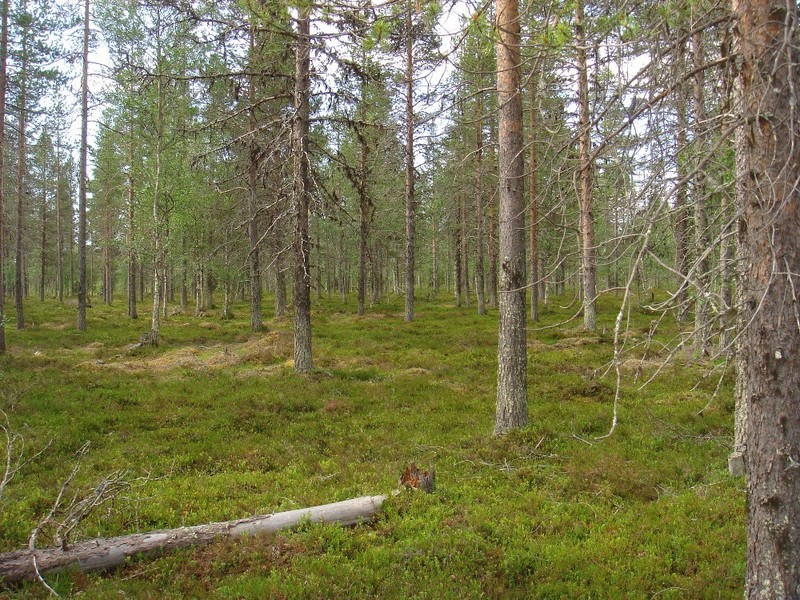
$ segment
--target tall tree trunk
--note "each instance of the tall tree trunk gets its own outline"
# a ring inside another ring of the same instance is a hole
[[[498,358],[498,389],[494,433],[498,435],[528,424],[525,278],[525,246],[523,173],[522,104],[520,92],[520,25],[518,0],[496,0],[497,28],[500,36],[496,45],[497,61],[497,87],[499,103],[499,164],[500,250],[500,280]]]
[[[110,204],[110,200],[106,198],[103,217],[104,221],[103,226],[104,231],[102,252],[103,264],[103,297],[105,305],[111,305],[113,298],[113,269],[111,249],[112,239],[113,234],[111,221],[112,217],[111,213],[112,209]]]
[[[405,72],[406,94],[406,106],[405,117],[406,121],[405,164],[406,173],[405,186],[405,218],[406,222],[405,233],[405,321],[410,322],[414,320],[415,273],[415,257],[414,253],[415,235],[415,196],[414,135],[413,78],[414,73],[413,50],[413,35],[412,20],[413,0],[408,0],[406,12],[406,68]]]
[[[161,307],[164,271],[163,225],[162,220],[160,199],[162,183],[162,167],[164,135],[164,86],[162,69],[163,69],[160,37],[156,42],[156,67],[158,71],[156,78],[156,127],[155,170],[152,194],[153,242],[153,290],[151,320],[150,341],[151,345],[157,345],[160,339]],[[160,32],[160,12],[157,16],[156,28]]]
[[[529,236],[530,256],[529,260],[530,299],[530,317],[535,322],[539,320],[539,286],[537,234],[537,204],[538,200],[537,177],[536,173],[537,167],[536,140],[537,113],[538,107],[538,82],[536,70],[537,61],[534,65],[533,73],[530,82],[530,118],[529,151],[529,219],[530,223]]]
[[[476,165],[475,179],[476,195],[476,289],[478,307],[478,314],[483,316],[486,312],[484,270],[484,221],[483,190],[483,120],[482,116],[483,106],[479,97],[477,106],[476,127],[476,151],[475,155]]]
[[[17,226],[15,244],[15,297],[16,323],[17,329],[25,329],[23,302],[24,291],[23,286],[23,243],[24,221],[24,202],[26,181],[27,159],[26,129],[27,117],[27,105],[28,37],[28,30],[26,26],[22,33],[21,64],[19,98],[19,115],[17,181]],[[27,3],[23,1],[23,12]]]
[[[707,187],[705,169],[701,167],[696,170],[694,178],[694,213],[695,255],[697,259],[697,292],[695,296],[695,345],[699,354],[706,357],[709,353],[711,336],[709,306],[705,296],[709,290],[709,239],[706,200]],[[704,71],[702,67],[704,63],[703,30],[697,30],[693,35],[693,57],[695,73],[693,82],[694,92],[694,107],[695,163],[699,165],[701,161],[705,160],[706,146],[705,83]]]
[[[40,221],[40,269],[39,292],[39,298],[40,302],[44,301],[45,292],[46,272],[47,231],[47,183],[48,179],[46,166],[47,158],[47,148],[44,153],[42,168],[42,197]]]
[[[689,319],[689,304],[687,291],[689,262],[688,257],[688,236],[689,218],[687,206],[686,166],[687,162],[686,152],[688,123],[687,114],[686,86],[680,81],[676,88],[676,98],[675,96],[677,119],[676,146],[676,172],[679,183],[676,191],[675,210],[676,266],[679,279],[676,300],[678,308],[677,319],[684,324]],[[685,63],[685,43],[680,41],[677,48],[678,56],[677,61],[677,77],[681,77]],[[677,34],[680,38],[685,34],[680,28]]]
[[[797,114],[797,91],[800,86],[800,51],[797,44],[798,19],[797,4],[780,0],[734,0],[733,5],[739,34],[745,134],[745,208],[746,247],[744,291],[745,319],[748,323],[746,363],[748,391],[747,478],[748,539],[746,589],[747,598],[796,598],[800,593],[800,412],[800,327],[797,314],[797,291],[800,287],[800,191],[796,183],[800,180],[800,121]]]
[[[134,132],[133,115],[132,110],[129,116],[128,147],[128,171],[127,176],[128,196],[127,217],[128,221],[126,234],[127,238],[126,242],[128,261],[127,293],[128,299],[127,314],[130,319],[138,319],[137,302],[137,264],[135,248],[135,183],[133,165],[134,167]]]
[[[748,384],[746,355],[748,351],[747,347],[746,330],[747,324],[744,307],[745,295],[744,267],[747,256],[746,251],[747,245],[746,228],[743,216],[747,205],[748,153],[746,124],[740,122],[736,129],[734,138],[736,179],[735,190],[735,208],[737,217],[736,257],[734,271],[736,296],[735,301],[737,309],[732,324],[737,335],[734,342],[734,360],[736,376],[734,394],[735,398],[734,415],[734,437],[732,451],[728,458],[729,473],[733,476],[741,476],[745,474],[746,464],[747,442]],[[742,84],[741,78],[737,77],[733,84],[733,114],[739,116],[744,115]]]
[[[63,302],[64,294],[64,274],[63,255],[64,247],[63,224],[63,212],[61,192],[61,158],[60,153],[61,149],[60,132],[57,137],[56,148],[56,189],[55,193],[56,223],[56,278],[55,276],[57,295],[59,302]]]
[[[87,195],[88,173],[88,66],[89,44],[89,0],[84,0],[84,22],[82,62],[81,97],[81,131],[80,154],[79,195],[79,221],[78,244],[79,257],[78,274],[78,304],[77,327],[78,331],[85,331],[87,327],[87,317],[86,313],[88,302],[87,295],[88,291],[86,266],[87,252]]]
[[[248,262],[249,268],[251,315],[251,330],[255,332],[261,331],[263,327],[261,304],[261,285],[260,270],[258,214],[258,201],[257,192],[259,161],[259,150],[256,140],[256,131],[258,126],[256,114],[256,75],[252,72],[249,77],[249,90],[248,94],[250,115],[250,159],[248,171],[248,189],[249,193],[248,212],[248,232],[250,249]],[[250,59],[252,64],[255,58],[256,49],[255,40],[255,25],[251,25],[249,38],[250,44]]]
[[[5,193],[4,185],[5,175],[5,125],[7,81],[8,32],[9,0],[2,0],[2,10],[0,30],[0,355],[5,354],[6,348],[4,313],[5,295],[5,276],[4,272],[5,254],[5,224],[4,215]]]
[[[592,174],[593,168],[590,156],[591,145],[586,34],[586,27],[583,0],[577,0],[575,30],[576,35],[578,78],[578,99],[579,171],[580,226],[582,242],[582,270],[584,327],[589,330],[596,329],[596,264],[594,231]]]
[[[367,191],[368,144],[361,130],[358,134],[359,144],[359,168],[357,189],[359,197],[359,252],[358,275],[357,304],[357,312],[359,316],[365,314],[365,307],[367,280],[367,272],[368,244],[371,204]],[[362,81],[361,100],[362,121],[366,120],[365,108],[366,84]]]
[[[311,322],[309,228],[309,170],[308,145],[310,108],[309,104],[310,90],[310,6],[304,5],[299,8],[297,23],[294,103],[295,115],[293,124],[294,150],[294,205],[295,227],[293,244],[294,248],[294,305],[295,309],[294,356],[294,368],[296,373],[308,373],[313,367],[312,355]]]

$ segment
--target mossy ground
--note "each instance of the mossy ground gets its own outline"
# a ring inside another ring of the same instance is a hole
[[[88,332],[74,331],[75,309],[52,302],[27,302],[25,331],[8,330],[9,353],[0,359],[1,406],[31,451],[51,443],[45,453],[16,477],[0,505],[0,551],[23,547],[38,518],[47,513],[80,447],[91,443],[76,483],[88,487],[112,471],[126,469],[128,478],[151,478],[103,506],[81,526],[82,537],[104,536],[230,519],[389,492],[407,462],[437,466],[436,494],[405,493],[389,500],[377,521],[360,527],[310,526],[278,536],[221,542],[205,548],[132,561],[122,569],[106,574],[61,574],[47,579],[59,593],[87,598],[129,597],[310,598],[460,598],[485,597],[558,598],[734,598],[742,595],[745,535],[743,482],[726,474],[733,408],[731,376],[723,379],[720,394],[706,407],[718,381],[703,377],[706,368],[683,356],[643,390],[639,386],[667,354],[655,340],[646,359],[623,371],[619,426],[611,438],[596,440],[610,425],[615,378],[603,375],[614,351],[610,332],[618,300],[610,296],[599,303],[600,335],[583,334],[575,323],[540,329],[564,320],[569,299],[554,298],[529,336],[530,427],[493,439],[497,311],[483,317],[443,300],[418,302],[416,322],[403,323],[401,298],[375,306],[363,317],[354,316],[354,305],[324,299],[313,308],[315,373],[299,377],[291,371],[291,319],[268,320],[266,334],[251,335],[246,305],[234,307],[235,319],[174,315],[163,325],[163,343],[156,348],[129,349],[149,323],[125,319],[123,303],[90,308]],[[633,310],[628,342],[646,341],[652,317]],[[0,584],[0,596],[36,598],[48,595],[40,584],[8,589]],[[662,324],[663,340],[675,335],[675,324]]]

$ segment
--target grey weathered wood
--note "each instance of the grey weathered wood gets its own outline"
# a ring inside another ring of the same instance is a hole
[[[208,544],[219,538],[238,538],[243,536],[270,533],[294,527],[304,522],[333,523],[352,525],[366,521],[375,515],[387,496],[382,495],[355,498],[335,503],[242,519],[157,531],[84,541],[71,545],[65,550],[59,547],[8,552],[0,554],[0,580],[9,583],[35,579],[37,566],[41,574],[70,568],[82,571],[104,570],[122,565],[129,556],[152,553]]]

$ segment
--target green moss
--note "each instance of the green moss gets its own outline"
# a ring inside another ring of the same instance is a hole
[[[114,535],[285,510],[390,491],[407,462],[437,466],[436,494],[405,493],[389,500],[375,523],[349,529],[311,525],[279,536],[216,543],[209,547],[136,560],[114,573],[47,577],[59,592],[97,599],[119,594],[145,598],[281,598],[646,597],[741,597],[744,564],[744,489],[724,473],[732,422],[732,380],[726,375],[717,398],[707,405],[718,381],[687,359],[641,390],[643,374],[623,370],[618,429],[609,439],[595,440],[610,428],[615,372],[604,375],[614,352],[609,332],[589,336],[574,324],[558,325],[568,315],[556,298],[529,334],[530,426],[499,439],[492,437],[496,378],[496,313],[482,318],[467,310],[420,299],[414,324],[402,322],[402,298],[395,298],[359,318],[337,300],[316,305],[313,319],[316,373],[301,377],[291,371],[290,319],[268,321],[266,334],[251,335],[246,305],[232,307],[236,318],[177,316],[166,320],[160,346],[131,349],[148,323],[124,319],[122,304],[92,307],[86,334],[73,331],[74,310],[52,302],[31,303],[26,331],[7,330],[10,352],[0,359],[4,410],[31,450],[51,445],[11,483],[0,505],[0,550],[23,547],[38,518],[47,513],[82,444],[91,442],[75,485],[88,488],[113,470],[124,469],[130,479],[149,477],[84,522],[80,536]],[[240,344],[276,339],[263,359],[239,358]],[[609,295],[600,299],[600,327],[611,327],[617,300]],[[644,340],[653,317],[633,312],[630,331]],[[45,597],[42,587],[30,585],[1,592],[8,596]],[[675,324],[667,321],[656,339],[664,343],[676,334]]]

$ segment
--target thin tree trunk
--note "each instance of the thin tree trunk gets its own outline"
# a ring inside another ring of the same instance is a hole
[[[106,197],[103,216],[104,222],[103,226],[104,230],[102,254],[103,260],[103,291],[104,303],[109,306],[112,302],[113,296],[113,269],[111,253],[111,245],[112,241],[111,208],[110,201]]]
[[[23,286],[23,243],[24,221],[24,205],[23,201],[25,194],[27,162],[26,126],[27,118],[26,112],[27,97],[27,69],[28,59],[27,55],[28,41],[28,28],[26,27],[22,34],[21,65],[19,99],[19,129],[17,177],[17,225],[15,245],[15,297],[16,323],[17,329],[25,329],[23,302],[24,291]],[[23,12],[27,3],[23,1]]]
[[[9,0],[2,0],[2,10],[0,30],[0,355],[5,354],[6,348],[4,313],[5,295],[5,275],[4,271],[5,255],[5,220],[4,216],[5,190],[4,186],[5,178],[5,126],[7,83],[8,30]]]
[[[494,308],[498,306],[498,299],[497,295],[498,285],[498,237],[497,233],[498,217],[496,201],[489,200],[487,215],[488,225],[488,256],[489,262],[488,279],[489,305]]]
[[[482,115],[483,105],[479,97],[477,106],[476,129],[476,170],[475,174],[476,200],[476,290],[478,306],[478,315],[486,315],[484,268],[484,220],[483,189],[483,119]]]
[[[437,298],[439,291],[439,273],[438,275],[439,251],[438,232],[439,226],[438,219],[434,214],[431,221],[432,225],[431,234],[431,293],[433,298]]]
[[[415,192],[414,151],[414,126],[413,81],[414,66],[413,57],[413,37],[412,20],[413,0],[408,0],[406,12],[406,70],[405,74],[406,92],[406,109],[405,113],[406,123],[405,158],[406,179],[405,194],[405,218],[406,222],[405,233],[406,248],[405,253],[405,321],[410,322],[414,320],[415,273],[415,256],[414,252],[415,236]]]
[[[261,304],[261,293],[260,260],[258,244],[260,238],[258,224],[258,201],[257,192],[259,161],[259,150],[256,140],[256,131],[258,126],[256,114],[256,75],[252,72],[249,77],[249,90],[248,94],[250,115],[250,159],[248,171],[248,189],[249,193],[248,212],[248,232],[250,249],[249,256],[249,265],[251,330],[255,332],[261,331],[263,327]],[[250,61],[254,61],[256,52],[255,39],[255,25],[251,25],[249,38],[250,44]]]
[[[741,476],[745,474],[747,447],[748,382],[746,353],[748,352],[745,332],[747,325],[744,307],[745,296],[744,292],[745,276],[743,269],[746,262],[747,232],[743,217],[747,205],[748,151],[746,126],[741,122],[736,129],[734,139],[736,176],[735,195],[735,208],[737,216],[736,258],[734,268],[736,303],[737,308],[733,320],[734,332],[738,334],[734,342],[734,360],[736,376],[735,386],[734,429],[734,437],[732,451],[728,458],[729,473],[733,476]],[[741,78],[737,77],[733,84],[734,105],[733,113],[740,116],[744,114],[744,109]]]
[[[78,304],[77,327],[78,331],[85,331],[87,327],[86,313],[88,302],[87,296],[88,292],[86,267],[87,251],[87,195],[88,173],[88,65],[89,43],[89,0],[84,0],[84,22],[82,63],[81,97],[81,132],[80,155],[79,194],[79,221],[78,244],[79,257],[78,274]]]
[[[303,6],[298,9],[296,51],[294,102],[295,114],[293,125],[294,143],[294,196],[295,229],[293,242],[295,264],[294,273],[294,287],[295,327],[294,368],[296,373],[308,373],[313,367],[312,355],[309,239],[309,171],[308,146],[310,108],[309,104],[310,88],[310,6]]]
[[[454,277],[456,304],[457,307],[461,307],[462,303],[462,293],[463,283],[461,274],[462,272],[462,251],[463,245],[461,241],[461,229],[459,225],[456,231],[454,253],[454,264],[455,268]],[[459,200],[458,209],[458,216],[459,224],[461,221],[461,216],[462,204]]]
[[[59,302],[63,302],[64,294],[64,277],[63,254],[64,245],[61,188],[61,158],[60,153],[61,149],[60,132],[57,137],[56,150],[56,189],[55,193],[56,223],[56,283],[57,295]]]
[[[462,192],[460,198],[461,205],[459,210],[460,220],[460,233],[459,235],[461,247],[460,251],[461,259],[461,269],[459,276],[461,283],[461,288],[465,306],[468,310],[471,306],[469,279],[469,263],[467,217],[466,192]]]
[[[133,167],[134,159],[134,140],[133,117],[131,112],[129,120],[128,145],[128,160],[129,164],[127,177],[128,195],[128,215],[127,238],[126,242],[128,258],[128,268],[127,287],[128,303],[127,314],[130,319],[138,319],[137,302],[137,265],[135,249],[135,192]]]
[[[537,230],[537,204],[538,200],[537,173],[536,135],[538,102],[538,82],[535,63],[534,70],[530,83],[530,118],[529,153],[529,219],[530,223],[529,236],[530,255],[529,259],[530,283],[530,317],[535,322],[539,320],[538,265]]]
[[[590,156],[591,145],[587,56],[584,7],[583,0],[578,0],[576,8],[576,17],[575,26],[577,50],[578,76],[578,96],[579,167],[580,226],[583,250],[582,254],[583,298],[584,327],[589,330],[596,329],[596,264],[594,231],[592,173],[593,169]]]
[[[676,111],[677,115],[676,150],[676,172],[679,183],[676,193],[675,207],[676,269],[679,278],[676,299],[678,307],[677,319],[684,324],[689,319],[689,304],[687,290],[688,266],[688,234],[689,218],[687,206],[686,163],[687,127],[687,107],[685,86],[679,82],[676,91]],[[681,69],[685,62],[685,43],[679,41],[678,50],[677,69]],[[678,30],[678,36],[682,35],[682,30]]]
[[[800,180],[800,121],[797,114],[797,91],[800,86],[800,51],[797,44],[798,11],[796,3],[779,0],[737,0],[733,5],[740,47],[745,136],[744,150],[746,251],[743,307],[748,324],[745,356],[748,388],[747,479],[748,544],[745,597],[750,598],[796,598],[800,593],[800,414],[800,326],[797,310],[797,292],[800,287],[800,191],[796,183]]]
[[[155,345],[159,344],[160,335],[162,282],[164,270],[164,258],[162,222],[160,200],[162,181],[162,168],[164,128],[164,89],[162,67],[161,42],[160,37],[156,42],[156,66],[158,73],[156,80],[156,125],[155,172],[154,176],[152,205],[154,257],[153,264],[153,291],[151,319],[150,344]],[[158,13],[156,27],[160,34],[161,25],[160,20],[160,13]]]
[[[525,256],[523,174],[522,105],[520,91],[520,25],[518,0],[496,0],[498,40],[496,45],[497,59],[497,85],[499,104],[499,165],[500,247],[500,276],[498,362],[498,385],[495,428],[496,436],[528,424],[525,278]]]
[[[698,353],[702,356],[708,356],[710,349],[710,318],[708,302],[705,297],[709,287],[709,255],[707,251],[709,246],[708,222],[706,206],[706,196],[707,190],[705,170],[701,167],[696,170],[694,185],[694,215],[695,255],[697,259],[697,292],[695,296],[695,343]],[[694,110],[695,160],[698,164],[705,159],[706,146],[705,101],[705,79],[702,67],[704,63],[703,34],[700,29],[693,34],[694,76]]]
[[[42,195],[40,227],[40,269],[39,292],[39,298],[40,302],[44,302],[45,291],[46,269],[47,231],[47,171],[46,167],[47,159],[47,149],[46,147],[43,154],[42,175]]]
[[[359,316],[365,314],[365,309],[367,278],[367,262],[369,229],[371,205],[367,191],[368,144],[363,134],[360,130],[358,134],[359,144],[359,168],[358,179],[359,211],[359,252],[358,275],[357,304],[357,312]],[[366,91],[366,84],[362,81],[361,92],[361,117],[362,121],[366,119],[365,111]]]

